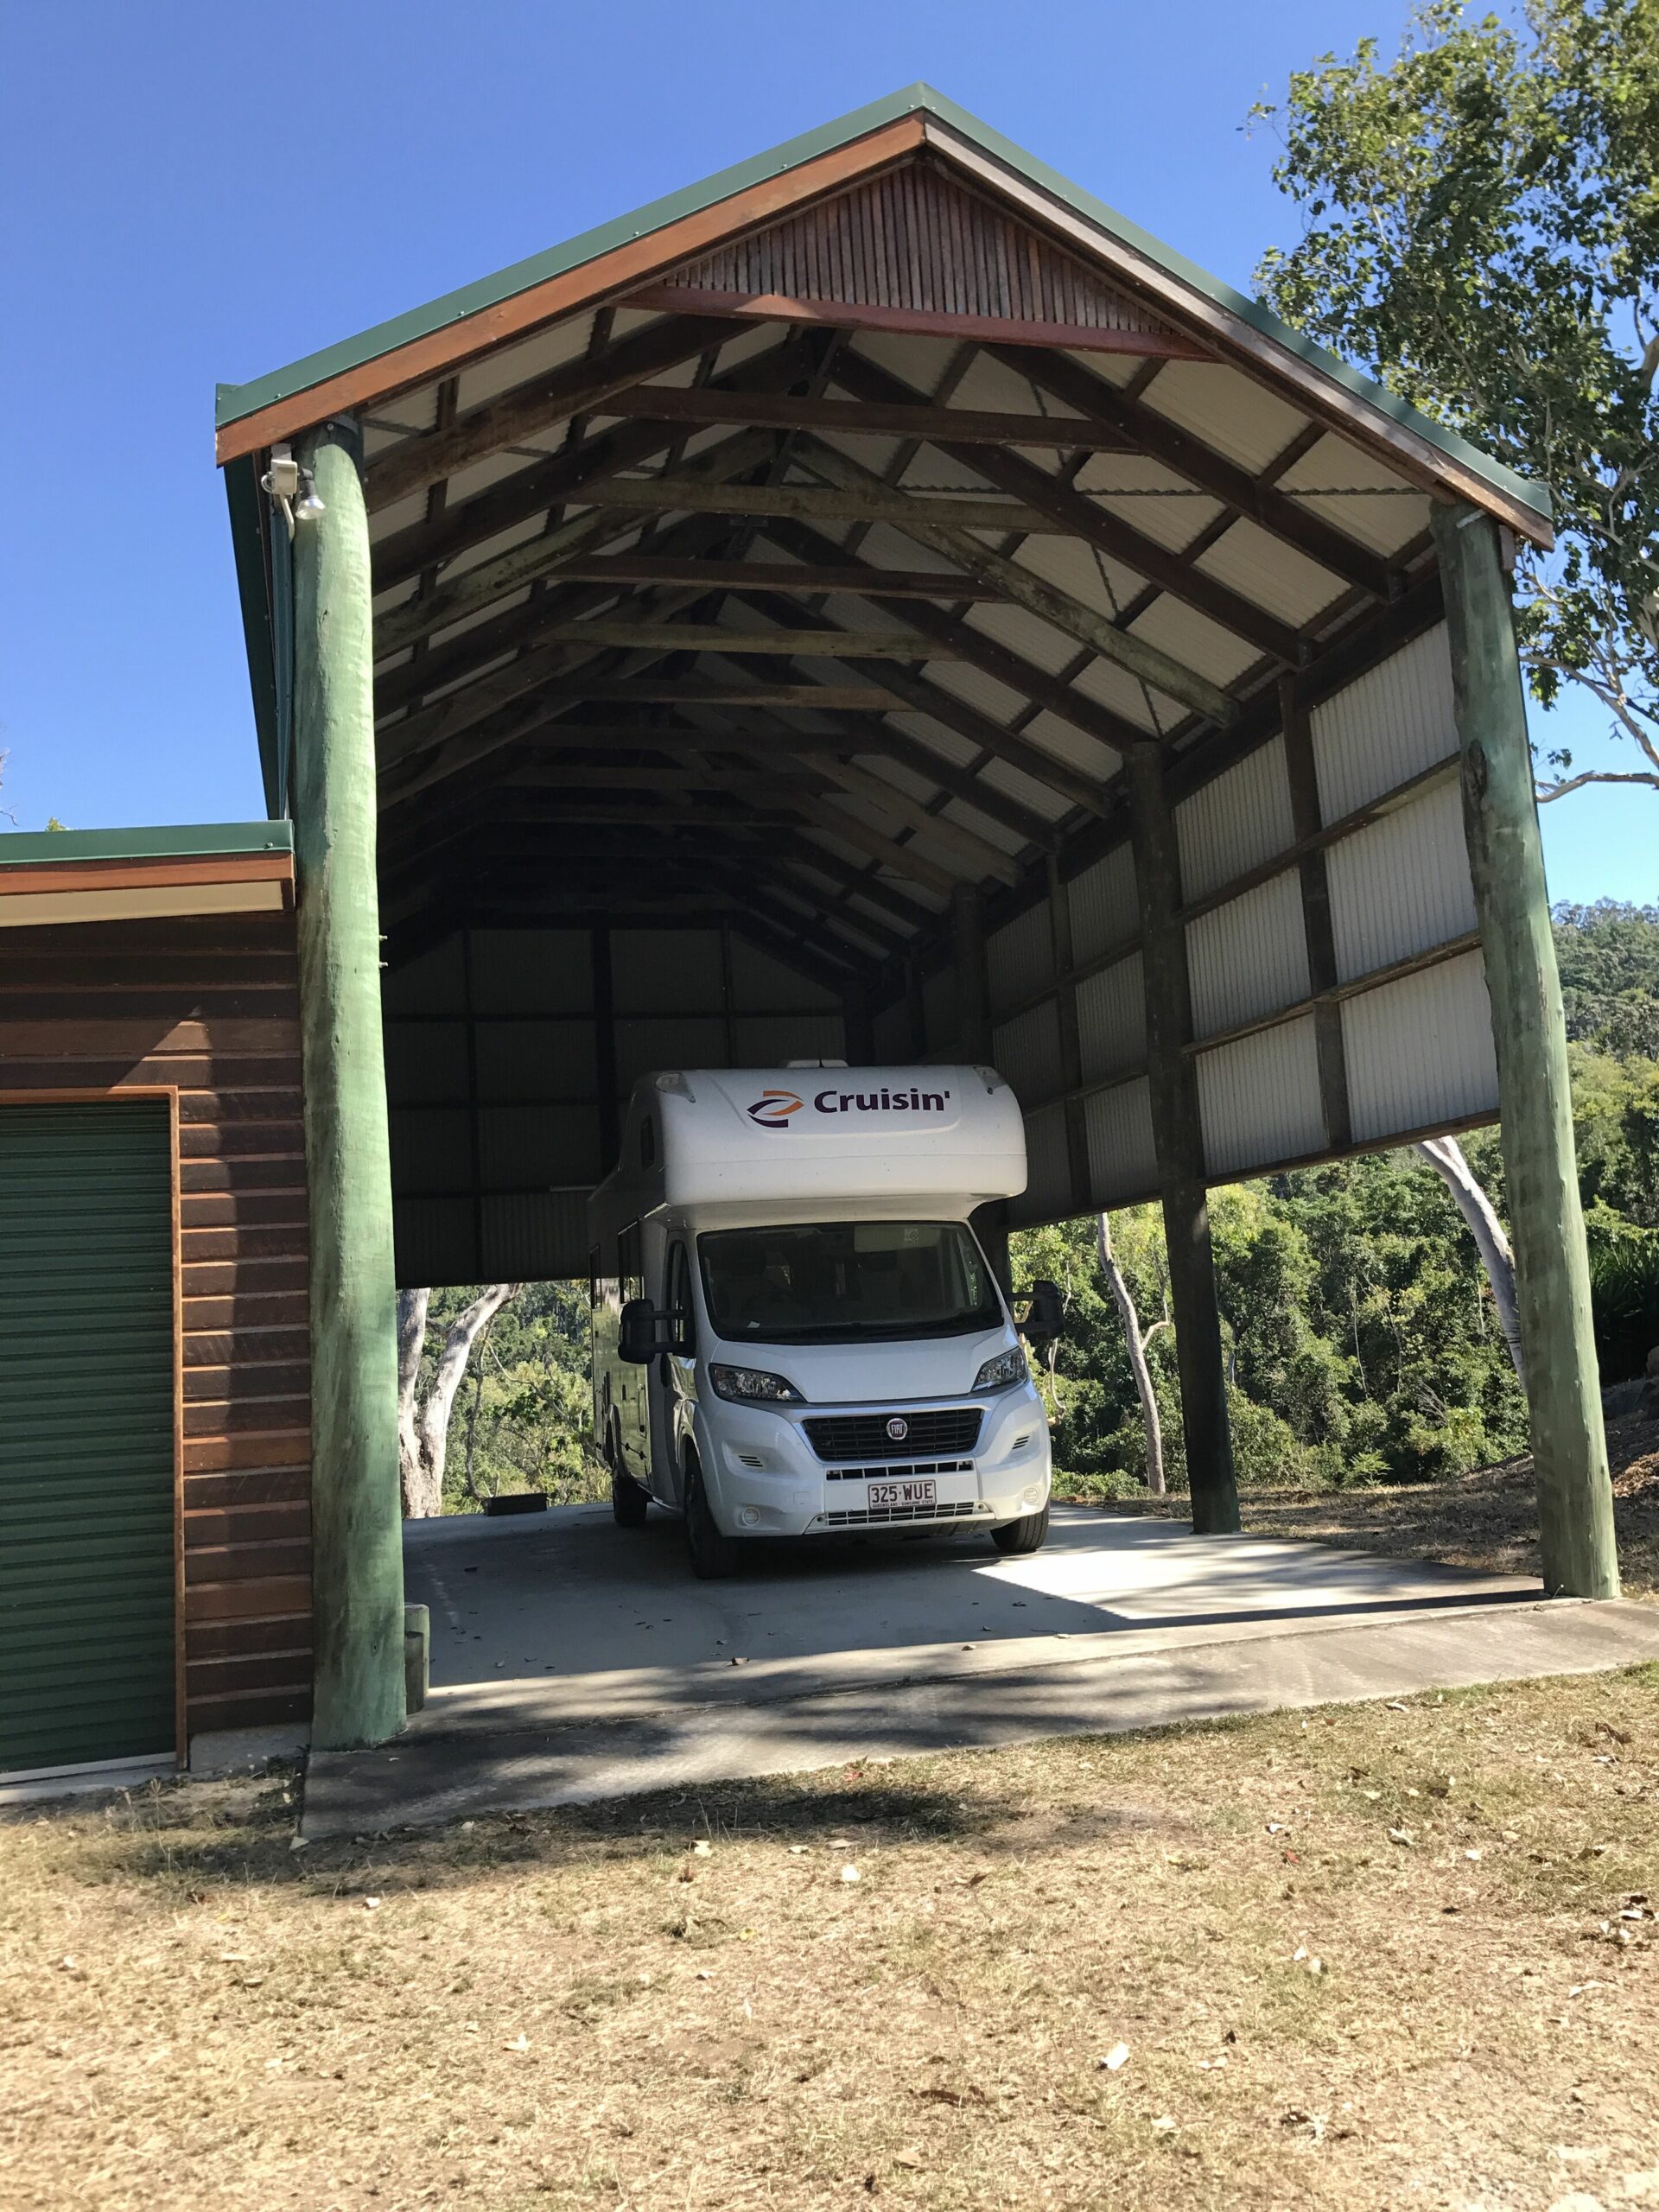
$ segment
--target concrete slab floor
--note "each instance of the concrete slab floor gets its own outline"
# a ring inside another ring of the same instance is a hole
[[[432,1699],[396,1744],[369,1752],[312,1754],[302,1832],[314,1837],[454,1818],[470,1811],[554,1805],[876,1758],[1147,1726],[1659,1659],[1659,1608],[1542,1601],[1537,1583],[1300,1543],[1194,1537],[1179,1523],[1072,1510],[1058,1512],[1051,1547],[1030,1560],[1002,1560],[982,1537],[916,1544],[817,1544],[765,1552],[733,1582],[699,1585],[689,1575],[677,1524],[656,1516],[643,1532],[617,1529],[605,1508],[570,1508],[533,1519],[415,1523],[407,1536],[408,1596],[432,1608]]]

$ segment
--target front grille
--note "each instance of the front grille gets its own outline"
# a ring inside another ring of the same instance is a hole
[[[944,1460],[937,1462],[896,1465],[891,1462],[874,1466],[826,1469],[824,1479],[830,1481],[903,1478],[974,1472],[973,1460]]]
[[[967,1407],[911,1414],[898,1411],[810,1419],[803,1424],[819,1459],[830,1462],[906,1459],[918,1456],[969,1454],[977,1444],[982,1417],[980,1408]],[[889,1420],[901,1420],[906,1425],[905,1434],[894,1438],[887,1433]]]
[[[900,1506],[828,1511],[818,1516],[820,1524],[838,1527],[914,1522],[932,1522],[966,1519],[990,1515],[991,1506],[972,1501],[930,1506]]]

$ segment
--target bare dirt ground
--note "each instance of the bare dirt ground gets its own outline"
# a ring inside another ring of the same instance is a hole
[[[1530,1454],[1447,1483],[1403,1485],[1379,1484],[1328,1493],[1252,1489],[1243,1496],[1243,1516],[1247,1532],[1428,1559],[1478,1569],[1517,1573],[1538,1573],[1537,1521]],[[1607,1421],[1619,1554],[1625,1596],[1659,1601],[1659,1419],[1638,1412]],[[1184,1496],[1145,1501],[1123,1510],[1186,1516]]]
[[[16,1808],[0,1824],[0,2202],[32,2212],[455,2208],[764,2209],[802,2212],[879,2202],[937,2212],[1417,2207],[1495,2212],[1659,2205],[1659,1669],[1166,1733],[920,1760],[294,1850],[293,1777],[161,1786],[114,1802]]]

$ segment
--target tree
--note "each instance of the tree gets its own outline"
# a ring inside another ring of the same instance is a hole
[[[1493,1205],[1454,1136],[1423,1139],[1414,1148],[1440,1173],[1471,1232],[1492,1292],[1499,1324],[1518,1380],[1525,1389],[1526,1376],[1519,1322],[1513,1252]]]
[[[1173,1325],[1166,1314],[1143,1332],[1133,1294],[1113,1250],[1109,1212],[1102,1210],[1097,1217],[1096,1232],[1099,1259],[1119,1313],[1145,1427],[1147,1484],[1149,1494],[1162,1497],[1166,1491],[1160,1417],[1147,1357],[1147,1346],[1160,1332]]]
[[[433,1517],[442,1510],[448,1428],[453,1406],[476,1341],[505,1305],[518,1295],[522,1284],[490,1284],[451,1320],[424,1398],[419,1395],[430,1294],[428,1288],[406,1289],[399,1293],[397,1323],[399,1389],[399,1460],[404,1517]]]
[[[1517,630],[1533,695],[1548,707],[1568,683],[1589,691],[1640,760],[1629,769],[1573,771],[1570,751],[1551,752],[1541,801],[1598,781],[1659,786],[1659,0],[1527,0],[1524,33],[1492,14],[1471,19],[1461,0],[1430,0],[1414,18],[1399,57],[1385,66],[1370,38],[1347,60],[1328,54],[1292,77],[1285,101],[1251,111],[1281,130],[1283,150],[1273,176],[1306,213],[1302,241],[1264,256],[1255,281],[1284,320],[1364,363],[1382,381],[1552,492],[1559,542],[1553,555],[1522,548],[1517,562]]]

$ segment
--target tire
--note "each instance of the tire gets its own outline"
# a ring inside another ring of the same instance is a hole
[[[719,1531],[708,1503],[699,1464],[692,1458],[686,1468],[684,1516],[688,1554],[693,1574],[698,1580],[726,1579],[736,1572],[741,1558],[741,1543]]]
[[[1036,1553],[1042,1548],[1049,1533],[1050,1509],[1046,1503],[1039,1512],[995,1527],[991,1531],[993,1543],[999,1553],[1008,1556],[1021,1556]]]
[[[622,1528],[637,1529],[645,1525],[650,1501],[648,1492],[626,1472],[622,1465],[620,1441],[613,1429],[608,1453],[611,1471],[611,1494],[613,1519]]]

